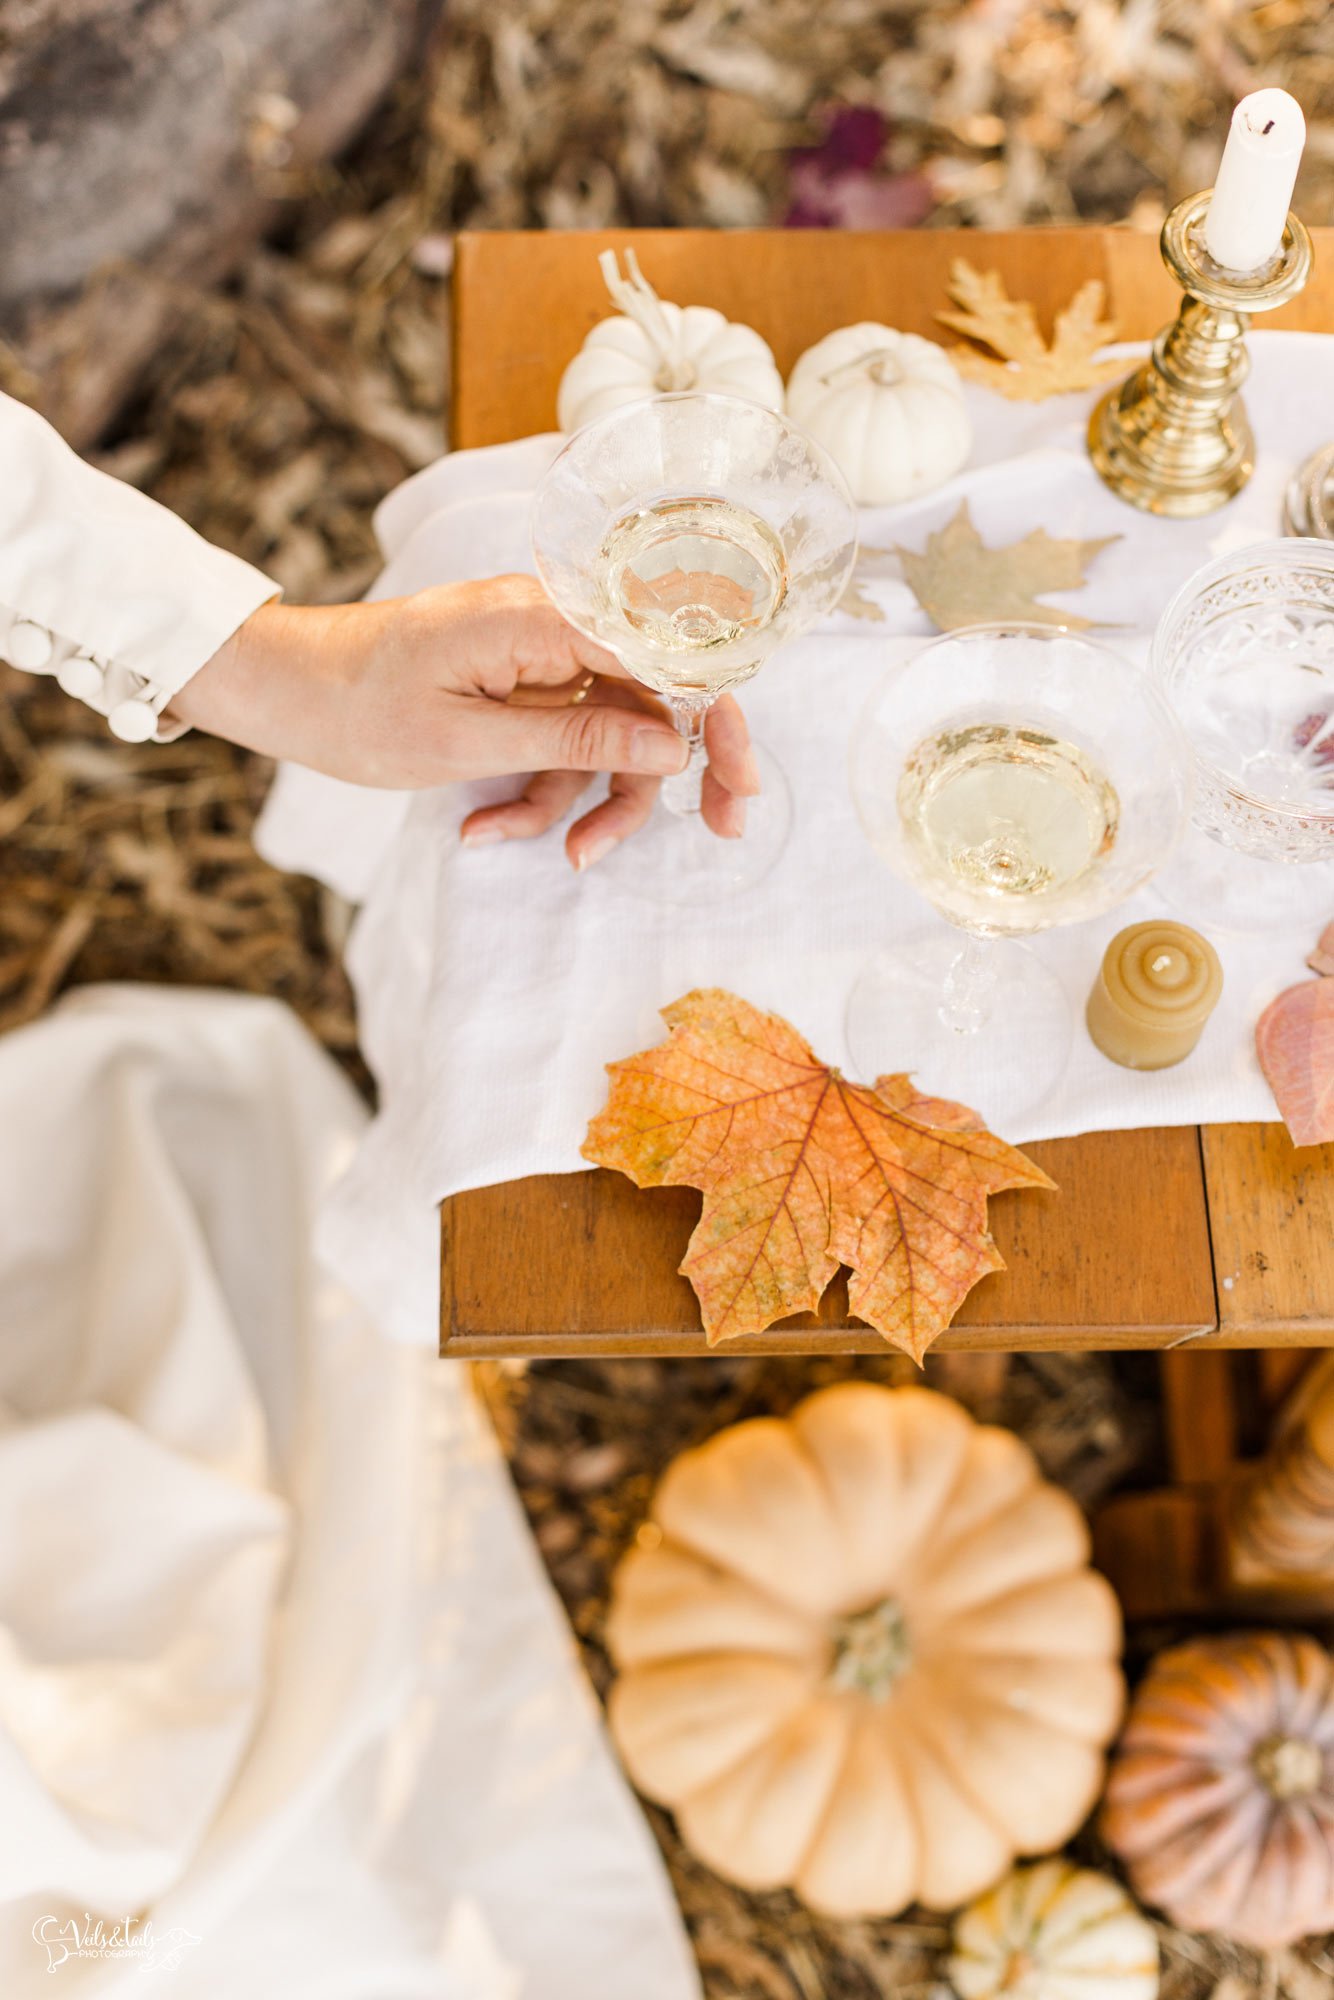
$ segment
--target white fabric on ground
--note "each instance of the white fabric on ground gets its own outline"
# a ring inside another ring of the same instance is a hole
[[[169,1990],[193,2000],[280,1993],[284,2000],[574,2000],[627,1991],[648,2000],[695,2000],[699,1986],[655,1846],[616,1768],[497,1448],[459,1369],[387,1343],[311,1257],[312,1218],[325,1187],[354,1153],[366,1116],[350,1087],[285,1008],[240,996],[107,987],[75,993],[44,1021],[0,1039],[0,1990],[8,1997]],[[126,1954],[62,1957],[62,1925],[152,1917],[157,1965]]]

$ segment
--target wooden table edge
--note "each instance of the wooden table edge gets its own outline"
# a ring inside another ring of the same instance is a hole
[[[701,1330],[638,1325],[633,1329],[573,1330],[567,1327],[478,1332],[452,1329],[453,1306],[447,1291],[452,1206],[478,1190],[466,1190],[441,1202],[441,1304],[438,1352],[443,1357],[474,1359],[504,1356],[526,1359],[564,1359],[632,1353],[648,1357],[698,1358],[754,1355],[883,1354],[890,1346],[873,1329],[853,1321],[827,1326],[781,1327],[709,1348]],[[1316,1311],[1283,1321],[1225,1313],[1223,1283],[1212,1267],[1215,1302],[1212,1320],[1033,1324],[999,1319],[985,1323],[955,1322],[935,1342],[935,1351],[1036,1353],[1058,1351],[1112,1352],[1334,1347],[1334,1312]],[[1247,1121],[1277,1136],[1284,1131],[1280,1121]],[[1202,1149],[1206,1126],[1166,1128],[1192,1131]],[[1099,1139],[1103,1133],[1076,1134],[1070,1143]],[[498,1185],[520,1189],[524,1179]],[[651,1189],[639,1198],[652,1200]]]
[[[596,1356],[648,1358],[721,1359],[758,1356],[883,1355],[899,1351],[870,1328],[794,1329],[786,1339],[767,1333],[708,1346],[703,1336],[669,1331],[658,1334],[636,1330],[632,1350],[617,1333],[528,1333],[505,1336],[461,1334],[441,1336],[440,1358],[481,1359],[574,1360]],[[929,1352],[1161,1352],[1181,1346],[1248,1347],[1251,1341],[1208,1325],[1192,1329],[1141,1326],[1114,1328],[951,1327],[937,1339]],[[1320,1347],[1320,1340],[1292,1343]]]

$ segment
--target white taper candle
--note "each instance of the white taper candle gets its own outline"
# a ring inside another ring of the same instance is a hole
[[[1286,91],[1268,87],[1246,97],[1236,106],[1204,225],[1205,246],[1216,263],[1231,271],[1252,272],[1271,262],[1279,248],[1306,135],[1305,121],[1300,107]]]

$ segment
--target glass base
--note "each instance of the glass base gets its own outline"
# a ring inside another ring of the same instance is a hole
[[[985,1018],[973,1032],[959,1032],[946,1023],[941,1011],[948,976],[966,942],[961,933],[932,932],[908,939],[870,960],[855,984],[847,1007],[846,1032],[854,1078],[869,1083],[884,1073],[909,1072],[923,1092],[957,1101],[976,1111],[991,1129],[1008,1139],[1023,1138],[1022,1119],[1042,1102],[1064,1073],[1072,1042],[1074,1015],[1061,984],[1026,947],[1008,939],[993,942],[995,977]]]
[[[791,793],[781,768],[768,752],[754,745],[762,788],[760,794],[746,801],[746,827],[740,839],[723,839],[708,830],[700,813],[676,814],[659,801],[648,824],[621,844],[590,873],[627,894],[666,905],[703,904],[744,893],[767,876],[785,846],[791,822]]]
[[[1242,936],[1284,931],[1310,930],[1312,946],[1324,924],[1334,918],[1334,862],[1297,863],[1262,859],[1234,850],[1193,827],[1169,863],[1154,877],[1153,886],[1176,915],[1202,932]]]

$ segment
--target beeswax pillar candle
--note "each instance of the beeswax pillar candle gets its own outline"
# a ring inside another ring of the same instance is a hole
[[[1164,1068],[1183,1060],[1193,1050],[1222,990],[1222,969],[1213,947],[1195,931],[1169,920],[1153,920],[1124,928],[1109,944],[1088,1002],[1086,1018],[1090,1036],[1104,1055],[1125,1067],[1144,1070]]]

